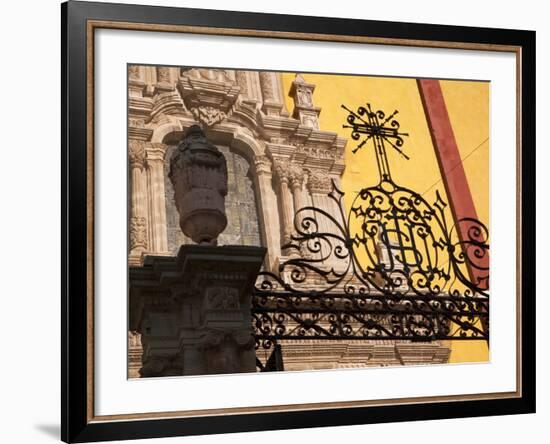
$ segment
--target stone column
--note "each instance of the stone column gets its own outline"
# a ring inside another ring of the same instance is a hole
[[[298,224],[299,230],[306,231],[305,227],[302,223],[305,218],[311,218],[315,215],[310,211],[300,211],[304,208],[310,206],[307,191],[304,187],[305,180],[306,178],[304,170],[299,166],[295,164],[290,164],[290,184],[292,192],[295,212],[294,219],[294,224]],[[306,241],[301,243],[299,251],[294,249],[291,252],[292,255],[298,255],[304,258],[310,258],[312,255],[308,247],[310,243]],[[297,229],[293,225],[293,230]]]
[[[255,173],[253,177],[256,194],[256,201],[259,208],[259,212],[260,231],[264,245],[267,249],[267,254],[265,266],[269,270],[274,270],[277,259],[281,256],[280,245],[280,237],[278,220],[278,214],[276,196],[273,190],[272,163],[267,156],[259,156],[254,159]]]
[[[301,209],[308,206],[307,197],[303,188],[305,177],[303,169],[299,166],[291,163],[289,174],[290,181],[290,185],[292,190],[295,213]]]
[[[277,73],[274,72],[260,71],[259,76],[263,99],[263,103],[262,110],[268,115],[280,115],[283,108],[283,103],[281,100],[278,87],[279,87]]]
[[[310,172],[307,185],[312,197],[312,202],[314,207],[322,209],[333,216],[338,219],[338,213],[336,211],[336,206],[328,195],[332,189],[332,178],[327,172],[318,170],[310,170]],[[335,228],[327,218],[317,213],[316,221],[318,225],[318,231],[321,233],[329,233],[333,232]],[[330,247],[323,242],[321,245],[321,254],[325,257],[330,254]],[[334,265],[338,264],[337,260]]]
[[[249,99],[259,102],[263,101],[261,85],[258,71],[246,71],[246,76],[248,87],[249,95]]]
[[[240,93],[243,97],[248,98],[250,97],[249,86],[248,84],[247,73],[248,72],[244,71],[237,70],[236,72],[235,70],[235,75],[236,81],[240,88]]]
[[[288,160],[277,160],[274,165],[275,166],[276,180],[278,188],[278,192],[281,214],[281,247],[289,243],[293,229],[294,217],[293,199],[289,187],[289,164]]]
[[[131,211],[129,231],[130,237],[130,252],[129,259],[130,265],[138,265],[141,263],[142,253],[148,248],[147,219],[147,198],[146,194],[147,186],[147,179],[144,168],[146,155],[144,142],[135,140],[129,140],[129,159],[131,179]]]
[[[275,88],[273,76],[273,73],[265,71],[259,72],[260,83],[262,90],[264,101],[269,101],[274,102],[276,98],[275,93]]]
[[[159,143],[146,143],[146,150],[147,172],[150,193],[149,197],[150,203],[150,223],[151,243],[150,248],[151,252],[158,254],[164,254],[168,252],[166,227],[165,185],[164,187],[164,158],[166,150],[166,145]]]

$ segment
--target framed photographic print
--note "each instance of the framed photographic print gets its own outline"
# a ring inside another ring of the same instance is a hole
[[[62,5],[63,115],[62,440],[79,442],[535,412],[535,179],[535,33],[523,31],[69,1]]]

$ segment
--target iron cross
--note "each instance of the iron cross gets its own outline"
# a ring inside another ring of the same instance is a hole
[[[360,106],[356,113],[342,104],[341,107],[349,113],[346,121],[351,125],[343,125],[343,128],[352,128],[352,138],[357,141],[362,133],[367,135],[352,152],[355,153],[367,143],[372,137],[375,145],[377,141],[383,140],[389,143],[400,155],[409,160],[409,158],[400,148],[403,144],[403,136],[408,136],[408,133],[399,132],[399,122],[393,118],[399,113],[396,110],[386,118],[384,112],[380,110],[373,112],[369,103],[366,104],[367,108]]]

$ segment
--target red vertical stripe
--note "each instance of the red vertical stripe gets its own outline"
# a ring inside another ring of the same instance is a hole
[[[417,83],[434,146],[447,196],[455,222],[465,218],[473,218],[477,220],[477,216],[472,196],[449,117],[440,84],[438,80],[428,80],[418,79]],[[473,267],[469,267],[470,277],[479,288],[488,288],[488,279],[483,279],[487,276],[487,271],[481,271]],[[469,225],[464,223],[459,226],[459,235],[461,240],[468,240],[468,231]],[[488,254],[477,263],[488,268],[489,258]]]

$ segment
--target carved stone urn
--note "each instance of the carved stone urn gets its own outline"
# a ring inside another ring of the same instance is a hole
[[[174,195],[176,207],[178,211],[181,230],[196,243],[216,245],[218,236],[225,228],[227,224],[227,218],[225,212],[225,197],[227,193],[227,168],[226,161],[222,153],[213,145],[207,139],[199,126],[193,125],[188,130],[185,137],[171,156],[169,176],[175,191]]]

